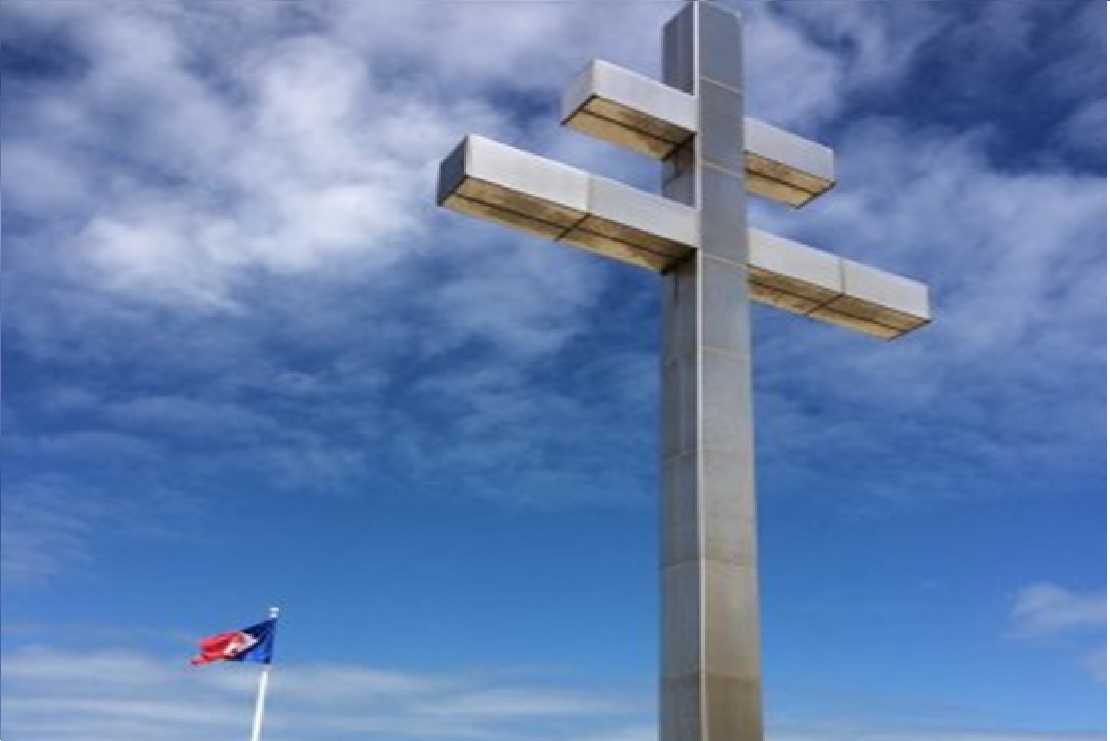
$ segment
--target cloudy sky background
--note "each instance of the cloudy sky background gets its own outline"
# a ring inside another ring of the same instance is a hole
[[[186,667],[195,637],[251,623],[272,603],[283,607],[267,739],[499,739],[646,741],[655,734],[658,279],[649,274],[434,208],[435,167],[463,134],[477,132],[652,190],[656,166],[558,126],[561,85],[594,56],[655,76],[659,26],[679,9],[675,2],[10,2],[0,7],[3,249],[2,735],[10,741],[244,738],[256,674],[249,666]],[[789,2],[745,4],[749,113],[834,146],[840,184],[803,212],[752,201],[755,225],[929,283],[936,321],[915,335],[887,344],[758,306],[754,314],[766,707],[771,741],[1086,741],[1105,737],[1105,4],[1097,2]]]

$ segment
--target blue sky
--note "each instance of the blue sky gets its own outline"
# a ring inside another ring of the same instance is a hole
[[[481,133],[651,190],[655,166],[558,126],[560,88],[594,56],[656,75],[658,27],[680,7],[670,2],[9,2],[2,4],[3,409],[2,735],[7,741],[241,739],[248,732],[256,670],[238,665],[187,666],[195,638],[282,612],[266,739],[645,741],[655,738],[658,300],[655,276],[434,208],[435,165],[465,133]],[[892,344],[756,306],[756,410],[766,706],[770,741],[1084,741],[1105,738],[1105,4],[1096,2],[789,2],[745,4],[749,113],[834,146],[840,180],[834,192],[799,212],[752,200],[755,225],[929,283],[936,321]]]

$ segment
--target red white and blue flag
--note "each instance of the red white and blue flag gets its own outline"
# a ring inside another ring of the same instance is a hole
[[[191,659],[192,665],[197,665],[220,661],[252,662],[270,664],[272,657],[276,619],[270,619],[261,623],[238,630],[221,633],[205,637],[199,640],[200,653]]]

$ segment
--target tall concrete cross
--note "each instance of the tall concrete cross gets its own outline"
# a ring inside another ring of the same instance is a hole
[[[662,198],[471,134],[442,162],[437,199],[442,205],[660,272],[663,276],[662,425],[662,619],[660,729],[661,741],[759,741],[762,737],[751,385],[749,298],[890,340],[929,322],[927,291],[922,284],[747,227],[746,191],[799,207],[833,186],[833,153],[824,147],[743,115],[740,15],[719,4],[692,0],[663,30],[663,84],[596,60],[571,82],[563,97],[563,124],[663,161]]]

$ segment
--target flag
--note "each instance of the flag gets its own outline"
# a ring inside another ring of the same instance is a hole
[[[199,639],[200,653],[191,659],[193,666],[223,660],[227,661],[252,662],[270,664],[272,657],[276,619],[272,619],[238,630],[221,633]]]

